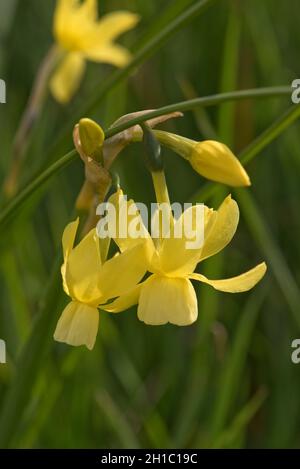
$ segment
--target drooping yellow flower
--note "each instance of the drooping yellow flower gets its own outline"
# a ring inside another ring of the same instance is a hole
[[[79,87],[85,68],[85,61],[103,62],[122,67],[128,63],[131,57],[128,50],[114,42],[117,37],[134,27],[139,20],[139,16],[128,11],[116,11],[106,15],[98,21],[97,0],[64,0],[57,0],[57,5],[54,17],[54,37],[63,54],[61,63],[50,81],[50,87],[53,95],[57,101],[64,103],[68,102]]]
[[[140,320],[150,325],[158,325],[170,323],[182,326],[191,324],[197,319],[198,313],[197,298],[191,280],[196,280],[207,284],[220,291],[234,293],[248,291],[259,282],[266,272],[266,264],[262,263],[242,275],[224,280],[210,280],[203,275],[194,272],[198,263],[218,253],[230,242],[236,231],[239,219],[239,211],[237,203],[229,195],[217,211],[205,207],[205,216],[204,225],[205,233],[203,246],[198,249],[187,249],[186,243],[190,241],[190,233],[179,238],[172,236],[164,238],[157,248],[150,236],[145,236],[148,256],[144,261],[151,275],[142,283],[133,288],[130,292],[104,307],[109,312],[120,312],[138,303],[138,316]],[[137,242],[129,237],[125,240],[115,239],[121,250],[126,249]],[[175,221],[174,232],[177,224],[183,222],[182,217],[190,215],[195,216],[197,207],[193,206],[183,213],[179,219]],[[122,203],[122,192],[111,197],[110,201],[116,205]],[[149,263],[149,251],[152,255]],[[191,209],[192,215],[188,213]]]
[[[172,133],[161,131],[153,131],[160,142],[180,155],[188,161],[196,172],[202,176],[213,181],[219,182],[234,187],[250,186],[251,183],[248,175],[241,163],[226,145],[218,141],[210,140],[198,142]]]
[[[72,299],[63,312],[58,322],[54,336],[55,340],[76,346],[85,345],[91,350],[94,346],[98,330],[99,314],[97,309],[99,305],[128,292],[140,281],[144,274],[145,268],[143,261],[143,254],[144,247],[143,243],[136,244],[131,248],[107,261],[102,261],[105,240],[99,240],[95,229],[91,230],[81,242],[74,248],[74,244],[79,221],[78,219],[66,227],[62,240],[64,256],[64,262],[62,268],[62,274],[64,290]]]

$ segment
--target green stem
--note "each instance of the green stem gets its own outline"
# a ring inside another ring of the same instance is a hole
[[[9,220],[17,209],[36,191],[53,176],[57,172],[65,167],[73,161],[77,156],[76,150],[72,150],[48,168],[41,174],[25,187],[3,210],[0,215],[0,225],[3,224]]]
[[[38,72],[26,107],[17,130],[13,145],[13,151],[10,171],[9,172],[4,183],[4,193],[9,198],[13,196],[17,191],[19,183],[19,177],[26,154],[25,153],[29,143],[32,132],[39,116],[44,102],[47,95],[49,79],[54,68],[61,56],[61,52],[57,46],[52,46],[42,62]]]
[[[169,232],[170,229],[173,224],[173,220],[168,190],[164,171],[151,172],[151,173],[155,191],[158,208],[158,234],[157,238],[153,238],[155,244],[157,249],[161,245],[165,236],[165,231]],[[167,218],[168,222],[168,226],[165,226],[164,218],[166,215],[164,208],[160,208],[160,204],[167,204],[169,215]]]
[[[229,92],[227,92],[189,100],[168,105],[133,119],[117,126],[111,127],[106,133],[106,139],[128,128],[154,118],[157,117],[174,112],[179,112],[190,111],[199,106],[204,106],[206,107],[216,105],[221,103],[246,99],[255,98],[270,98],[291,95],[291,88],[286,86],[280,86],[276,87],[272,87],[251,89]]]
[[[164,171],[161,171],[157,172],[151,172],[156,196],[157,202],[158,204],[165,203],[169,204],[170,206],[170,202],[166,180]]]
[[[271,88],[252,89],[214,95],[173,104],[148,113],[133,119],[121,125],[108,129],[105,133],[107,139],[128,128],[146,121],[151,118],[160,116],[175,111],[191,110],[198,106],[212,106],[227,101],[251,98],[270,97],[279,97],[290,93],[290,87],[269,87]],[[0,226],[3,225],[26,200],[36,190],[53,175],[75,160],[76,156],[75,150],[72,150],[49,167],[17,195],[3,210],[0,214]],[[281,121],[287,119],[289,126],[300,114],[300,106],[293,106],[289,112],[280,119],[280,132],[275,135],[275,129],[272,129],[272,135],[278,136],[286,127]]]

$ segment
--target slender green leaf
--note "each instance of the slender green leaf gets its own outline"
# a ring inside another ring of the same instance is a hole
[[[267,397],[267,392],[265,388],[260,388],[252,398],[237,415],[234,419],[230,426],[213,442],[212,448],[230,448],[234,447],[236,441],[239,437],[242,432],[244,432],[247,425],[252,419],[261,407]]]
[[[235,195],[239,204],[243,216],[250,232],[260,248],[263,256],[266,256],[267,261],[272,269],[272,273],[276,279],[278,284],[294,318],[295,324],[300,331],[300,290],[291,272],[283,255],[273,237],[255,200],[249,191],[240,189],[242,190],[235,190]]]
[[[212,439],[214,440],[222,432],[237,396],[238,390],[241,380],[250,344],[258,315],[261,310],[262,305],[266,295],[266,288],[260,288],[252,293],[244,309],[240,314],[241,316],[237,328],[232,348],[228,353],[224,367],[219,380],[218,388],[220,391],[217,396],[216,401],[211,420],[212,422]]]

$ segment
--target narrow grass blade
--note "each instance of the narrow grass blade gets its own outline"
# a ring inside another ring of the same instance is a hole
[[[235,447],[235,442],[245,430],[247,426],[261,407],[267,397],[267,392],[265,388],[260,388],[252,398],[237,415],[234,419],[230,426],[213,442],[212,448],[218,449],[225,448],[231,448]]]
[[[60,268],[61,260],[59,256],[56,260],[47,290],[46,291],[41,310],[37,318],[33,327],[32,332],[19,357],[14,377],[5,397],[2,407],[2,412],[0,416],[0,448],[8,448],[14,435],[14,430],[30,394],[36,377],[51,341],[51,335],[48,331],[53,330],[58,316],[58,298],[60,298],[61,290]]]
[[[300,329],[300,290],[290,270],[282,253],[278,247],[253,197],[249,191],[245,190],[236,190],[235,195],[239,204],[243,216],[250,232],[260,248],[263,256],[266,256],[268,264],[269,264],[285,299],[290,309],[296,325]]]
[[[237,396],[238,389],[242,376],[250,344],[258,315],[261,310],[262,305],[266,295],[266,288],[260,288],[252,293],[243,311],[240,312],[241,316],[238,323],[232,348],[228,353],[222,374],[221,375],[218,386],[219,391],[216,401],[212,416],[212,440],[214,441],[223,430],[234,403]]]

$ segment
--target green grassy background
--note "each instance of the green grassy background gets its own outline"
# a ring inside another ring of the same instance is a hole
[[[136,308],[115,316],[101,313],[98,340],[93,353],[81,348],[75,349],[53,342],[52,337],[57,317],[66,302],[58,272],[61,234],[72,214],[74,202],[83,180],[83,166],[78,159],[56,175],[15,213],[7,223],[0,226],[0,337],[7,342],[8,364],[0,366],[0,447],[29,448],[140,448],[191,448],[300,447],[300,367],[291,363],[291,341],[300,336],[300,288],[299,208],[300,141],[297,122],[257,153],[247,167],[253,187],[232,192],[241,208],[241,219],[237,234],[227,250],[201,265],[201,271],[213,278],[237,275],[265,259],[269,267],[266,277],[252,292],[236,295],[219,293],[204,285],[196,287],[199,303],[199,320],[186,329],[173,326],[147,327],[136,319]],[[96,93],[99,86],[105,86],[105,92],[89,114],[106,128],[120,115],[137,110],[155,108],[194,97],[247,88],[286,85],[299,76],[299,5],[297,0],[258,0],[244,1],[216,0],[212,6],[158,47],[150,57],[112,86],[113,67],[90,63],[79,93],[69,106],[61,107],[48,97],[34,134],[22,173],[21,186],[72,148],[71,129],[78,113]],[[0,0],[0,77],[7,81],[7,104],[0,107],[0,180],[4,179],[9,163],[13,138],[39,64],[52,42],[51,29],[55,0]],[[238,154],[291,106],[290,96],[280,98],[252,99],[186,112],[184,117],[163,127],[197,140],[213,137],[228,143]],[[100,13],[118,9],[128,9],[139,13],[142,19],[139,27],[122,38],[122,43],[138,52],[196,0],[100,0]],[[168,186],[172,201],[203,200],[205,190],[207,204],[215,208],[230,189],[215,185],[213,191],[181,158],[164,150]],[[143,164],[141,145],[134,144],[122,154],[115,166],[120,175],[124,191],[137,201],[150,202],[155,200],[151,180]],[[2,197],[2,210],[6,203]]]

